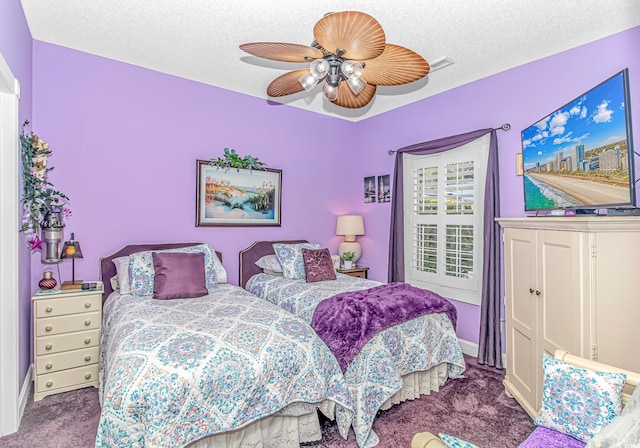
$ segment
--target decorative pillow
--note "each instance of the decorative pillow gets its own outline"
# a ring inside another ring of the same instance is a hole
[[[291,244],[275,243],[273,246],[276,256],[282,267],[284,277],[290,279],[305,279],[304,263],[302,256],[302,249],[322,249],[321,245],[313,243],[305,243]]]
[[[163,253],[153,252],[152,254],[154,270],[155,270],[153,292],[153,299],[166,299],[189,298],[199,297],[209,294],[206,287],[205,270],[205,253],[195,253],[167,252]]]
[[[278,271],[272,271],[268,269],[263,269],[263,273],[268,275],[275,276],[283,277],[283,273],[282,271],[276,272]]]
[[[274,272],[278,272],[282,273],[283,271],[282,267],[276,255],[265,255],[255,262],[256,265],[264,270],[268,270]]]
[[[304,269],[307,282],[314,282],[326,280],[336,280],[336,275],[329,249],[321,249],[315,250],[303,248],[302,250]]]
[[[123,257],[114,258],[113,262],[116,268],[119,290],[121,294],[131,294],[130,277],[130,256],[125,256]]]
[[[135,296],[149,296],[153,295],[154,286],[153,286],[155,270],[153,265],[152,252],[161,253],[171,252],[188,253],[204,253],[205,257],[205,269],[206,285],[207,289],[213,289],[218,282],[222,283],[227,281],[226,272],[212,248],[207,244],[196,245],[196,246],[158,251],[146,251],[135,253],[129,256],[130,260],[130,271],[131,293]]]
[[[477,446],[463,440],[447,434],[439,433],[438,435],[444,444],[449,448],[478,448]]]
[[[119,289],[119,284],[117,275],[115,276],[114,276],[109,279],[110,281],[111,288],[115,291]]]
[[[612,422],[601,431],[587,444],[585,448],[633,447],[640,447],[640,386],[637,386],[634,391],[630,399],[619,417],[615,418]]]
[[[589,441],[621,413],[621,395],[626,377],[624,373],[599,372],[570,365],[547,354],[543,354],[543,366],[544,378],[542,406],[533,424],[544,426],[569,435],[585,442]]]

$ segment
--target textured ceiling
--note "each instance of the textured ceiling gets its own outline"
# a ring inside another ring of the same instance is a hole
[[[379,87],[375,98],[368,106],[355,110],[340,108],[322,99],[320,88],[272,100],[300,108],[352,121],[357,121],[428,97],[473,81],[640,25],[640,0],[371,0],[367,1],[341,0],[310,2],[287,0],[260,1],[256,0],[21,0],[33,38],[39,40],[155,70],[256,97],[267,99],[266,88],[275,77],[305,65],[272,61],[248,55],[239,49],[239,44],[258,41],[285,42],[309,45],[313,39],[313,26],[325,13],[352,10],[363,11],[375,17],[385,30],[387,42],[407,47],[421,55],[430,63],[446,57],[455,63],[431,72],[426,78],[403,86]]]

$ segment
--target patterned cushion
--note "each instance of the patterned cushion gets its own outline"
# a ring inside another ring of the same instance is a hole
[[[444,444],[449,448],[478,448],[477,446],[463,440],[447,434],[439,433],[441,434],[437,434]]]
[[[302,250],[303,248],[310,249],[319,249],[323,246],[313,243],[305,243],[291,244],[275,243],[273,246],[275,253],[282,267],[284,277],[290,279],[305,279],[304,262],[303,263]]]
[[[153,296],[154,278],[155,274],[152,255],[152,251],[144,251],[130,255],[129,267],[131,286],[131,294],[135,296]],[[217,283],[225,283],[227,280],[226,272],[215,252],[207,243],[199,245],[181,248],[164,250],[155,252],[159,253],[168,252],[197,253],[201,252],[205,254],[205,263],[206,285],[208,290],[214,289]]]
[[[206,287],[205,270],[205,257],[204,253],[167,252],[163,253],[153,252],[152,255],[155,273],[154,278],[154,283],[153,298],[163,300],[169,299],[190,298],[201,297],[209,293]]]
[[[276,255],[265,255],[255,262],[256,265],[264,270],[268,270],[274,272],[283,272],[282,267]]]
[[[304,268],[307,282],[313,282],[336,279],[336,275],[329,249],[321,249],[315,250],[303,248],[302,251]]]
[[[535,424],[551,428],[576,438],[584,442],[588,442],[616,417],[620,414],[622,405],[621,400],[621,395],[626,377],[624,373],[598,372],[573,366],[544,353],[543,358],[544,383],[543,388],[542,407],[534,421]]]
[[[131,294],[129,265],[130,261],[129,256],[124,257],[119,257],[114,259],[113,262],[116,268],[118,283],[118,289],[121,294]]]

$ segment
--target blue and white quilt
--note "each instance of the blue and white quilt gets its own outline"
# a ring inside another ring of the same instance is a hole
[[[466,366],[455,331],[447,315],[443,313],[425,315],[387,329],[379,333],[366,343],[361,351],[353,360],[344,373],[354,404],[355,413],[350,421],[351,411],[345,408],[336,407],[336,420],[342,436],[346,438],[351,425],[354,430],[358,444],[362,448],[367,448],[377,445],[379,440],[372,427],[376,413],[384,402],[403,387],[402,376],[410,373],[428,370],[442,363],[447,363],[448,378],[461,378]],[[257,274],[250,279],[246,286],[248,291],[304,319],[307,323],[311,323],[315,309],[321,301],[340,293],[365,289],[381,285],[380,282],[337,274],[337,279],[310,283],[303,280],[293,280],[266,274]]]
[[[162,300],[113,293],[105,303],[101,349],[100,392],[102,410],[95,447],[181,447],[207,436],[240,428],[265,417],[276,414],[292,403],[318,403],[331,399],[346,416],[352,415],[352,400],[340,368],[331,352],[304,321],[267,302],[257,298],[237,286],[220,283],[208,296],[191,299]]]

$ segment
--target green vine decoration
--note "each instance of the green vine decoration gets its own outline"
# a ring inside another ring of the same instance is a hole
[[[68,197],[63,193],[52,188],[53,184],[48,181],[48,175],[54,168],[47,165],[47,159],[51,154],[48,144],[39,137],[32,131],[26,133],[25,128],[30,122],[26,119],[22,127],[22,131],[19,137],[21,146],[23,193],[21,201],[23,208],[23,213],[21,231],[25,233],[31,241],[38,238],[37,234],[40,218],[50,212],[60,212],[63,218],[71,217],[71,211],[68,206]]]
[[[222,157],[218,157],[210,160],[209,165],[227,170],[231,168],[254,170],[261,170],[265,169],[266,164],[262,162],[256,157],[248,155],[241,157],[234,149],[224,148],[224,152]]]

